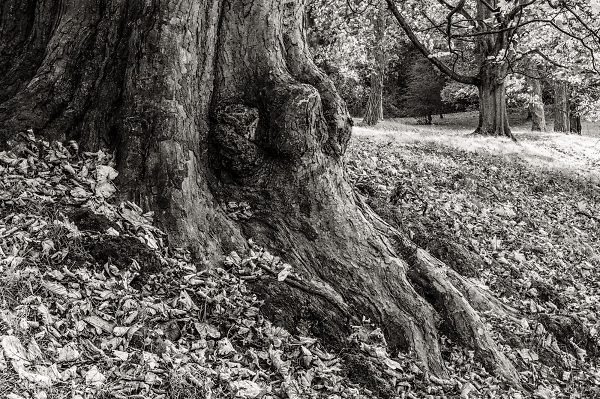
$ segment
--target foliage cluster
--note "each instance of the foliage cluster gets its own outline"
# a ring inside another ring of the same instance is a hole
[[[527,67],[532,61],[541,66],[541,73],[536,75],[546,89],[542,100],[547,104],[553,100],[549,88],[558,80],[569,81],[573,111],[589,119],[596,119],[599,108],[597,56],[600,43],[597,24],[598,8],[595,3],[579,0],[556,2],[541,0],[514,3],[505,1],[467,0],[452,4],[442,0],[413,0],[401,4],[400,13],[414,36],[410,38],[420,51],[443,72],[455,81],[446,80],[446,86],[439,90],[439,79],[430,79],[434,69],[428,69],[415,59],[413,45],[390,16],[386,33],[389,60],[384,97],[384,108],[387,116],[420,116],[429,112],[423,105],[439,101],[438,93],[449,109],[460,110],[473,109],[477,104],[477,89],[468,88],[484,63],[506,64],[505,72],[497,79],[506,79],[508,107],[526,107],[533,98],[524,77],[531,74]],[[372,39],[372,14],[377,2],[345,2],[335,1],[313,1],[311,12],[312,17],[311,34],[322,38],[311,42],[319,64],[329,71],[349,104],[352,115],[360,115],[369,92],[369,75],[374,63],[370,54]],[[423,73],[414,73],[419,67]]]

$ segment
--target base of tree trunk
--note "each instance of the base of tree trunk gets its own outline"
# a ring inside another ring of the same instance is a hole
[[[478,135],[486,136],[503,137],[507,137],[516,142],[517,140],[515,136],[513,135],[512,130],[507,126],[498,128],[494,127],[479,127],[471,134]]]
[[[431,125],[432,123],[432,116],[430,115],[425,115],[427,116],[419,117],[417,119],[417,124],[420,125]]]
[[[484,62],[481,67],[480,74],[481,81],[478,87],[479,99],[479,122],[474,134],[489,136],[503,136],[511,138],[514,142],[516,140],[509,126],[506,98],[506,89],[504,83],[504,76],[506,76],[506,65],[494,63]]]
[[[0,104],[0,132],[12,134],[31,128],[44,137],[81,140],[81,149],[97,150],[106,143],[116,154],[119,189],[123,199],[134,201],[147,211],[155,211],[155,221],[168,235],[169,245],[189,248],[201,263],[210,264],[224,252],[247,249],[247,238],[275,251],[295,269],[284,282],[260,281],[254,287],[266,297],[265,309],[273,319],[287,325],[306,323],[306,328],[343,343],[349,324],[367,319],[380,326],[390,346],[412,352],[427,370],[440,376],[447,375],[439,346],[440,327],[472,349],[487,368],[517,386],[520,380],[514,368],[492,340],[477,311],[491,309],[508,317],[512,313],[495,302],[492,296],[419,247],[401,230],[379,217],[346,181],[342,157],[349,142],[352,122],[345,105],[328,77],[314,66],[304,39],[303,1],[259,0],[193,1],[183,0],[176,2],[70,2],[43,13],[20,39],[6,44],[6,54],[20,54],[21,46],[39,31],[44,42],[27,49],[39,63],[25,70],[16,64],[5,68],[19,75],[18,84],[11,86],[12,78],[0,73],[0,87],[11,87]],[[243,222],[228,217],[226,203],[247,203],[254,214]],[[480,123],[481,134],[511,135],[503,112],[503,123]],[[8,0],[6,17],[18,21],[23,13],[16,0]]]

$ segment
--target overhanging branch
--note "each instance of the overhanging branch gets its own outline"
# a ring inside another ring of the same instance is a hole
[[[475,85],[479,85],[479,78],[475,76],[468,76],[462,75],[450,68],[440,60],[434,57],[431,53],[419,39],[408,24],[404,17],[400,13],[393,0],[386,0],[390,10],[399,24],[411,41],[424,56],[428,58],[428,60],[445,74],[455,81],[466,84]]]

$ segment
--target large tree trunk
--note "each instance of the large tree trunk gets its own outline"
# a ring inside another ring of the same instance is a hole
[[[479,67],[478,82],[479,102],[479,122],[475,133],[484,135],[497,136],[507,136],[514,140],[509,124],[507,109],[505,79],[508,73],[509,62],[500,55],[509,47],[511,33],[506,29],[494,34],[485,33],[487,29],[486,24],[480,24],[477,28],[478,32],[484,33],[476,38],[476,56]],[[478,20],[484,21],[495,18],[494,14],[488,5],[477,1],[476,11]],[[497,2],[494,0],[490,3],[492,7],[497,7]]]
[[[542,88],[539,76],[538,65],[534,62],[529,62],[529,71],[527,79],[530,89],[530,98],[528,108],[529,114],[531,115],[532,127],[532,131],[546,132],[546,126],[544,105],[542,99]]]
[[[303,5],[301,1],[272,0],[180,1],[8,0],[3,3],[0,24],[0,46],[2,53],[15,55],[1,64],[0,87],[9,88],[0,105],[0,138],[6,139],[24,129],[33,128],[36,134],[56,139],[78,139],[88,151],[107,144],[116,150],[121,194],[156,213],[156,220],[168,234],[170,245],[190,247],[201,261],[214,259],[233,249],[243,250],[248,237],[278,252],[295,267],[296,275],[282,283],[275,281],[255,288],[264,295],[267,309],[284,308],[291,318],[313,317],[331,338],[342,342],[350,321],[359,322],[364,315],[381,326],[392,346],[412,350],[427,368],[438,375],[446,374],[438,345],[438,321],[443,319],[460,341],[472,348],[489,369],[518,385],[518,377],[512,365],[495,345],[475,309],[490,309],[484,295],[473,295],[480,290],[421,249],[371,211],[344,180],[342,157],[350,138],[351,122],[344,104],[330,81],[309,59],[302,25]],[[254,216],[239,224],[229,219],[220,204],[226,201],[245,201],[253,207]],[[9,21],[28,21],[21,26]]]
[[[564,81],[556,81],[554,87],[554,94],[555,98],[554,107],[554,131],[557,132],[570,133],[569,105],[568,84]]]
[[[479,123],[475,133],[478,134],[496,136],[506,136],[514,139],[509,125],[506,102],[506,91],[504,81],[506,74],[506,67],[501,64],[487,61],[482,64],[480,71],[479,100]]]
[[[378,121],[383,120],[383,91],[386,61],[384,46],[387,10],[383,1],[381,1],[373,22],[374,36],[373,50],[374,64],[371,76],[371,89],[363,122],[372,126],[376,125]]]

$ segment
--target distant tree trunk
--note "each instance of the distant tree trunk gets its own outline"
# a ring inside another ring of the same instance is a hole
[[[576,134],[581,135],[582,131],[581,118],[579,115],[573,115],[573,113],[570,117],[570,132]]]
[[[479,98],[479,123],[475,133],[484,135],[499,136],[506,136],[515,140],[510,128],[507,111],[505,80],[508,73],[508,64],[506,60],[497,62],[496,58],[508,45],[510,32],[506,31],[491,35],[482,35],[476,39],[476,52],[479,65],[479,82],[478,86]],[[477,18],[482,21],[493,17],[492,11],[481,2],[477,2]],[[479,31],[487,29],[483,26],[477,26]]]
[[[506,91],[504,81],[506,74],[506,67],[501,64],[489,62],[484,62],[481,68],[480,73],[481,82],[478,88],[479,92],[479,123],[475,133],[478,134],[496,136],[506,136],[514,139],[509,124],[506,103]]]
[[[531,90],[528,111],[531,116],[532,126],[532,131],[546,132],[547,128],[546,129],[545,112],[542,97],[542,89],[539,77],[538,65],[533,61],[529,63],[527,80]]]
[[[573,102],[570,103],[569,112],[569,118],[570,132],[576,134],[581,135],[582,131],[581,121],[581,117],[577,109],[577,105]]]
[[[476,309],[490,310],[489,294],[452,271],[374,213],[344,180],[343,157],[350,137],[351,123],[346,107],[329,79],[310,61],[302,23],[304,1],[273,0],[141,1],[107,0],[4,0],[0,23],[0,50],[11,59],[1,58],[0,85],[4,90],[0,110],[0,139],[6,140],[28,127],[46,138],[79,140],[82,149],[95,150],[107,144],[117,155],[118,183],[123,199],[131,199],[147,210],[154,210],[158,226],[166,231],[170,245],[189,247],[200,262],[216,262],[223,252],[247,249],[247,237],[276,252],[293,265],[295,273],[283,282],[267,278],[254,286],[265,302],[264,310],[276,321],[293,330],[302,318],[310,319],[315,332],[343,344],[350,325],[366,317],[381,327],[392,348],[411,350],[431,373],[446,375],[438,340],[439,320],[458,341],[474,350],[477,357],[487,368],[518,386],[520,376],[495,343]],[[249,202],[254,216],[242,222],[230,219],[220,204],[228,201]]]
[[[554,85],[554,94],[555,98],[554,107],[554,131],[557,132],[570,133],[569,105],[568,83],[564,81],[556,81]]]
[[[363,122],[372,126],[376,125],[378,121],[383,120],[383,91],[386,62],[386,57],[384,47],[384,43],[387,11],[384,6],[383,2],[380,3],[374,22],[374,34],[373,53],[375,62],[371,75],[371,88],[369,97]]]

